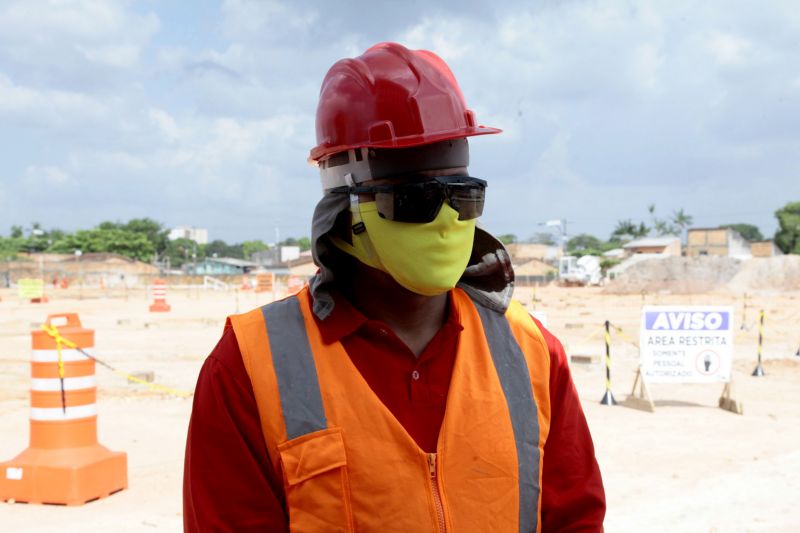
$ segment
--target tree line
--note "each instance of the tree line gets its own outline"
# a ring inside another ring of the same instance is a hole
[[[0,260],[11,260],[24,253],[62,253],[71,254],[77,251],[84,253],[113,253],[144,262],[158,262],[178,268],[184,264],[202,260],[208,257],[221,257],[248,259],[255,253],[269,249],[269,245],[260,240],[248,240],[231,244],[218,239],[205,244],[199,244],[189,239],[181,238],[172,240],[168,238],[169,230],[160,223],[150,218],[136,218],[124,223],[105,221],[90,229],[83,229],[72,232],[55,229],[46,230],[36,221],[28,228],[17,225],[11,227],[10,234],[6,237],[0,236]],[[306,237],[285,239],[278,245],[299,246],[303,251],[310,249],[310,240]]]
[[[566,252],[573,255],[599,255],[633,240],[653,236],[675,235],[682,238],[693,222],[693,217],[681,209],[675,211],[668,217],[657,216],[655,204],[648,205],[649,222],[630,219],[619,220],[607,241],[587,233],[572,236],[565,244]],[[800,254],[800,202],[791,202],[774,212],[779,226],[773,238],[774,242],[783,253]],[[767,240],[756,225],[744,223],[730,223],[718,227],[736,230],[746,241],[755,242]],[[558,244],[552,233],[541,232],[533,235],[526,242],[554,245]],[[498,237],[504,244],[518,242],[515,234],[505,234]]]
[[[111,253],[146,262],[157,261],[177,268],[186,263],[203,260],[208,257],[223,257],[250,259],[253,253],[267,250],[269,246],[261,240],[249,240],[230,244],[218,239],[204,245],[183,238],[172,240],[168,238],[169,230],[160,223],[150,218],[136,218],[124,223],[105,221],[93,228],[71,232],[55,229],[46,230],[38,223],[32,223],[30,227],[12,226],[9,237],[0,236],[0,260],[15,259],[19,253],[73,253],[79,249],[82,253],[102,252]],[[632,240],[649,236],[672,235],[682,236],[694,219],[681,209],[664,218],[657,215],[655,205],[649,205],[650,222],[636,221],[629,218],[618,221],[607,241],[589,234],[579,234],[566,241],[567,254],[598,255]],[[779,227],[773,238],[777,246],[785,253],[800,254],[800,201],[789,203],[775,212]],[[734,229],[750,242],[766,240],[759,228],[751,224],[736,223],[719,226]],[[310,238],[286,238],[278,245],[299,246],[302,251],[310,249]],[[553,234],[542,232],[534,235],[527,241],[555,245]],[[514,234],[499,235],[500,240],[506,244],[518,241]]]

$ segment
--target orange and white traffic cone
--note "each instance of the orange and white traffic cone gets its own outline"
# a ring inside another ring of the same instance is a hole
[[[83,328],[76,313],[48,316],[42,331],[32,331],[30,446],[11,461],[0,463],[0,499],[31,503],[79,505],[110,495],[127,487],[127,455],[123,452],[113,452],[98,443],[95,366],[95,361],[65,344],[65,339],[84,351],[94,347],[94,330]],[[53,319],[66,319],[66,326],[54,328]]]
[[[154,301],[148,309],[152,312],[168,312],[171,308],[166,301],[166,296],[167,288],[165,280],[158,278],[153,281],[152,292]]]

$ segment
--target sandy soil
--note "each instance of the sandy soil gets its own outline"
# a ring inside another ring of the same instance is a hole
[[[517,297],[530,308],[545,313],[549,328],[563,340],[571,354],[589,356],[590,363],[573,363],[573,374],[594,438],[608,497],[607,532],[676,532],[800,531],[800,507],[796,503],[800,490],[800,357],[793,356],[800,342],[800,292],[749,294],[746,322],[749,327],[761,307],[768,313],[764,349],[766,377],[750,377],[755,364],[756,328],[740,330],[735,346],[734,397],[744,404],[744,416],[735,415],[716,407],[721,385],[651,385],[657,411],[652,414],[620,406],[599,405],[604,390],[603,345],[598,329],[606,318],[622,329],[612,343],[612,389],[617,400],[624,400],[632,386],[638,355],[636,346],[641,304],[733,304],[742,318],[742,296],[728,292],[674,296],[662,294],[610,295],[596,289],[546,287],[537,291],[518,289]],[[37,327],[49,312],[78,311],[85,326],[95,329],[97,355],[123,371],[154,371],[158,383],[191,391],[204,358],[217,341],[225,315],[267,302],[267,298],[226,293],[196,290],[170,291],[171,313],[149,314],[144,292],[128,292],[127,299],[85,289],[81,301],[76,292],[55,292],[47,304],[22,303],[8,290],[0,292],[0,460],[8,460],[27,447],[30,328]],[[182,459],[191,400],[155,393],[99,367],[99,441],[107,447],[128,453],[130,489],[84,506],[68,507],[0,503],[0,531],[180,531]]]

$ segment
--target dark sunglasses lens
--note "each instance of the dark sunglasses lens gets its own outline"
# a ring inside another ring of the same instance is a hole
[[[436,216],[444,200],[442,188],[439,184],[410,184],[395,186],[392,192],[375,193],[376,204],[379,214],[384,218],[398,222],[419,223],[431,222]]]
[[[483,210],[485,195],[485,186],[474,183],[456,183],[444,184],[435,181],[431,182],[395,185],[390,192],[375,192],[376,209],[382,218],[399,222],[418,223],[427,223],[433,221],[438,214],[443,203],[447,199],[452,208],[459,212],[459,220],[471,220],[480,217]]]
[[[452,208],[459,212],[459,220],[471,220],[480,217],[482,214],[485,198],[485,188],[476,186],[457,186],[450,187],[449,202]]]

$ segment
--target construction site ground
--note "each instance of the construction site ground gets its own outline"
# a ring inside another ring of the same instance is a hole
[[[603,474],[608,504],[606,532],[800,532],[800,358],[794,355],[800,344],[800,289],[747,293],[748,308],[743,310],[743,294],[730,291],[678,295],[661,293],[611,294],[600,288],[562,288],[551,286],[537,289],[519,288],[515,296],[530,309],[545,314],[548,325],[580,363],[572,363],[573,375],[595,442],[597,457]],[[113,294],[102,289],[51,291],[49,304],[22,303],[13,291],[0,289],[0,461],[11,459],[28,445],[30,332],[50,313],[78,311],[85,327],[96,329],[96,355],[122,372],[154,372],[156,383],[191,392],[203,361],[220,336],[225,316],[269,302],[271,295],[194,289],[170,290],[168,300],[173,309],[167,313],[149,313],[145,290]],[[99,439],[103,446],[128,453],[129,488],[110,497],[75,507],[0,502],[0,530],[12,532],[143,531],[180,531],[182,527],[182,480],[184,447],[192,399],[151,390],[98,366]],[[733,397],[744,405],[743,416],[716,407],[723,385],[650,385],[656,413],[599,404],[605,388],[602,324],[606,319],[619,328],[612,333],[612,391],[619,402],[630,393],[638,360],[637,339],[642,304],[731,305],[736,309]],[[764,377],[750,377],[756,364],[757,328],[753,324],[761,307],[766,311],[764,346]]]

